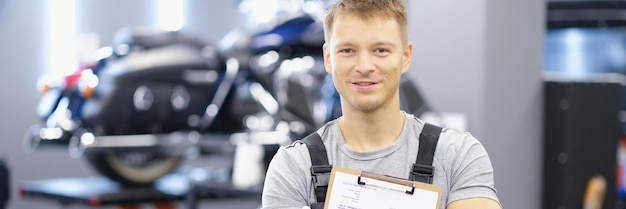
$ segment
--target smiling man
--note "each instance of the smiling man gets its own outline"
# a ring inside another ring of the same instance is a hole
[[[341,97],[342,116],[326,124],[314,133],[329,165],[366,171],[408,179],[423,180],[412,175],[417,172],[414,165],[418,159],[418,149],[422,146],[420,134],[437,135],[431,164],[434,169],[428,171],[424,182],[433,184],[443,188],[439,209],[501,209],[494,185],[493,170],[489,156],[480,142],[469,133],[447,128],[440,129],[434,128],[413,115],[402,111],[400,107],[399,87],[401,76],[408,70],[411,63],[413,45],[408,41],[407,14],[404,0],[338,0],[328,11],[324,24],[325,42],[323,47],[326,71],[332,75],[335,86]],[[262,198],[262,208],[302,208],[308,206],[315,208],[323,206],[326,178],[320,177],[329,173],[314,171],[312,158],[317,158],[314,151],[308,148],[313,140],[306,138],[281,148],[271,161],[266,176]]]

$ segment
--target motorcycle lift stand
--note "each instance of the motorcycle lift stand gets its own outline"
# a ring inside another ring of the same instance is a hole
[[[181,166],[186,168],[160,178],[151,185],[142,187],[124,187],[120,184],[105,177],[76,177],[23,181],[19,186],[21,196],[27,198],[41,198],[56,201],[63,205],[78,204],[92,207],[115,206],[121,209],[138,209],[142,206],[151,204],[155,209],[174,209],[178,202],[183,202],[185,209],[196,209],[200,199],[232,199],[243,200],[242,198],[252,199],[260,201],[262,189],[262,181],[242,184],[239,180],[242,176],[247,179],[251,175],[258,178],[252,178],[258,180],[264,168],[256,166],[248,166],[247,164],[258,165],[261,161],[267,164],[273,155],[278,149],[277,143],[273,142],[265,144],[263,140],[271,139],[290,140],[283,132],[260,132],[258,133],[239,133],[225,136],[219,135],[197,135],[203,139],[198,141],[197,146],[208,152],[216,154],[192,160],[186,160],[185,165]],[[143,140],[157,138],[146,142],[156,141],[165,144],[180,144],[180,141],[174,141],[163,140],[164,136],[143,136]],[[100,139],[100,144],[96,143],[91,146],[106,149],[108,145],[115,144]],[[165,135],[165,139],[189,138],[188,135],[178,133],[173,135]],[[103,138],[115,141],[118,137]],[[233,181],[239,182],[236,187]],[[142,144],[146,147],[155,146]],[[252,155],[248,153],[255,153],[260,155]],[[140,140],[131,140],[136,143]],[[251,171],[249,167],[256,168]]]
[[[229,182],[199,182],[193,181],[180,174],[174,173],[166,176],[160,179],[151,186],[141,187],[124,188],[117,183],[104,177],[94,177],[64,178],[23,181],[19,187],[21,196],[25,198],[36,198],[56,201],[63,206],[67,206],[73,204],[90,206],[94,208],[108,206],[115,206],[121,209],[138,209],[145,205],[151,205],[156,209],[175,209],[178,201],[183,203],[185,209],[197,209],[199,199],[218,198],[260,197],[261,193],[259,189],[237,189]]]

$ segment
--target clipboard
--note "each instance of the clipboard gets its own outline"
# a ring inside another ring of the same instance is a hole
[[[332,169],[325,201],[324,209],[346,209],[350,208],[369,209],[379,209],[383,208],[394,209],[438,209],[442,191],[440,187],[436,185],[423,183],[400,178],[363,171],[334,166]]]

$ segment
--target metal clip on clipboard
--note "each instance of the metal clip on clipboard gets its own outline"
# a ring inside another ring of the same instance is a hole
[[[404,192],[407,194],[413,195],[415,191],[415,182],[408,180],[395,177],[391,176],[378,174],[365,171],[361,171],[361,172],[357,179],[357,184],[361,185],[365,185],[365,182],[361,181],[361,177],[365,177],[379,180],[396,184],[405,185],[403,186],[411,187],[411,190],[408,190]]]

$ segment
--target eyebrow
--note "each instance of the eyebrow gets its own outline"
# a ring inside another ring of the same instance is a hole
[[[385,46],[396,47],[397,45],[392,42],[388,41],[379,41],[369,46]],[[353,47],[357,45],[350,42],[345,41],[343,42],[339,42],[335,45],[337,48],[348,47]]]
[[[378,41],[380,42],[376,42],[373,46],[385,46],[396,47],[397,45],[392,42],[386,41]]]

